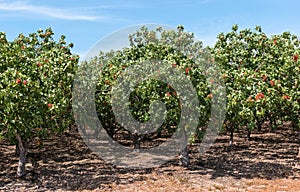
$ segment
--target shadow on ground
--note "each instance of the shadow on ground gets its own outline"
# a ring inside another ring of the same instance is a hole
[[[210,179],[215,179],[221,177],[232,177],[238,179],[265,178],[263,179],[299,178],[300,169],[299,163],[299,159],[296,158],[298,150],[297,139],[297,134],[287,129],[271,133],[263,132],[259,134],[253,134],[251,142],[247,142],[242,133],[235,134],[235,143],[231,146],[228,145],[228,136],[224,134],[220,136],[212,147],[207,153],[199,155],[197,152],[199,145],[194,145],[190,147],[191,153],[192,165],[188,168],[179,167],[179,161],[176,159],[163,165],[159,168],[135,170],[131,169],[121,169],[106,163],[88,149],[80,137],[76,132],[68,132],[61,136],[56,136],[44,141],[44,148],[38,148],[33,146],[28,155],[28,164],[32,166],[27,167],[28,173],[24,178],[16,178],[15,176],[18,159],[14,156],[14,147],[3,142],[1,143],[0,154],[0,190],[19,189],[34,190],[38,191],[63,189],[61,190],[79,190],[83,189],[88,190],[109,188],[111,184],[129,184],[138,181],[143,181],[148,176],[154,173],[162,173],[168,175],[176,175],[176,173],[183,173],[194,177],[209,176]]]

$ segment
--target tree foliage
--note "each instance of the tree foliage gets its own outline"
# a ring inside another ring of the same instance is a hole
[[[179,69],[183,75],[189,78],[197,91],[198,97],[200,101],[199,109],[200,113],[199,123],[199,127],[203,126],[208,122],[211,99],[209,96],[210,92],[209,86],[203,73],[204,67],[209,59],[209,54],[207,49],[202,47],[202,42],[195,39],[193,33],[185,32],[183,26],[178,26],[177,30],[165,30],[160,27],[155,30],[149,30],[145,27],[143,27],[135,33],[129,35],[130,47],[116,52],[100,53],[99,57],[105,58],[108,64],[104,69],[100,76],[100,80],[97,86],[98,91],[96,95],[97,108],[99,116],[103,125],[113,138],[115,132],[119,130],[121,126],[116,120],[111,105],[111,89],[117,83],[117,78],[123,74],[128,67],[136,65],[142,65],[148,61],[162,61],[158,64],[174,68]],[[152,79],[149,79],[138,84],[130,96],[130,109],[132,114],[138,121],[145,122],[149,121],[151,117],[149,110],[151,102],[155,100],[160,100],[165,103],[167,110],[166,118],[163,125],[159,128],[159,132],[163,129],[173,133],[180,119],[181,111],[180,101],[175,89],[167,83]],[[195,65],[195,59],[202,64]]]
[[[274,128],[283,121],[291,121],[294,127],[299,127],[300,95],[299,80],[300,82],[298,54],[299,56],[299,40],[297,36],[287,32],[280,35],[273,35],[268,37],[262,30],[260,26],[256,26],[255,30],[246,29],[238,30],[238,26],[234,25],[231,32],[219,34],[216,44],[210,49],[216,62],[222,70],[224,80],[226,84],[228,104],[227,111],[227,128],[232,130],[246,127],[250,131],[256,128],[260,129],[263,122],[269,121]]]
[[[44,30],[40,30],[27,36],[21,34],[10,43],[6,38],[5,33],[0,33],[0,114],[0,137],[8,139],[11,143],[22,144],[26,149],[26,144],[36,138],[38,138],[36,145],[42,145],[41,139],[46,137],[52,132],[61,132],[72,122],[71,99],[71,87],[73,82],[73,78],[78,60],[78,56],[71,54],[70,49],[74,45],[66,43],[65,36],[61,36],[58,42],[54,40],[51,28]]]

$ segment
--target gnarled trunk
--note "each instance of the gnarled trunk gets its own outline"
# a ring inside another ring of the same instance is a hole
[[[18,142],[19,156],[19,161],[17,171],[17,176],[20,177],[24,176],[25,174],[26,154],[27,156],[27,143],[24,141],[22,139],[18,133],[16,133],[16,138]]]
[[[20,153],[20,152],[18,144],[16,144],[15,149],[15,155],[14,153],[15,157],[19,157]]]
[[[188,152],[187,143],[188,139],[186,133],[185,129],[184,131],[183,129],[183,143],[180,154],[181,165],[185,167],[188,167],[190,164],[190,160]]]
[[[187,146],[181,151],[180,155],[181,165],[185,167],[188,167],[190,164],[190,158],[189,158]]]

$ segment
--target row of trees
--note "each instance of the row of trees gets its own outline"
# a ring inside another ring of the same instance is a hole
[[[163,136],[171,137],[182,120],[182,107],[190,104],[183,103],[184,99],[180,98],[183,94],[177,91],[181,88],[162,81],[151,79],[145,80],[136,85],[129,97],[128,106],[133,117],[140,122],[149,122],[151,119],[165,117],[162,123],[155,132],[146,131],[142,134],[138,134],[140,130],[131,129],[128,133],[116,119],[113,109],[111,90],[117,83],[118,79],[128,67],[143,65],[149,61],[167,70],[171,68],[179,72],[178,79],[182,78],[183,83],[185,77],[191,81],[198,99],[196,108],[199,114],[197,129],[192,131],[186,127],[182,128],[187,140],[194,142],[202,139],[206,131],[213,114],[211,107],[213,103],[226,111],[224,126],[231,134],[231,143],[233,139],[233,131],[240,129],[246,129],[250,139],[250,133],[255,129],[260,130],[263,123],[268,120],[272,128],[285,121],[291,122],[293,130],[299,128],[300,95],[299,84],[300,80],[299,69],[299,47],[300,43],[298,37],[287,32],[280,35],[267,36],[258,25],[254,30],[246,29],[238,31],[238,26],[234,25],[231,32],[220,34],[215,45],[211,47],[203,47],[202,42],[195,39],[193,33],[184,31],[183,26],[178,26],[176,30],[165,30],[160,27],[155,30],[148,30],[145,26],[129,36],[130,46],[119,51],[101,52],[97,58],[81,63],[81,66],[88,65],[101,65],[104,60],[106,65],[97,81],[97,90],[95,94],[98,115],[103,126],[112,139],[118,140],[120,133],[130,135],[135,148],[139,148],[142,141],[146,139],[151,140]],[[74,123],[72,113],[72,85],[79,61],[79,57],[71,53],[72,44],[67,44],[63,35],[58,41],[54,40],[51,28],[24,36],[22,33],[12,42],[8,41],[4,33],[0,33],[0,113],[0,139],[4,138],[17,145],[20,159],[17,174],[22,177],[25,173],[25,162],[28,144],[35,139],[40,142],[52,132],[63,132],[69,125]],[[181,153],[181,158],[183,165],[187,166],[189,162],[187,148],[183,147]],[[152,105],[155,100],[161,100],[165,106],[158,106],[160,113],[151,112]],[[157,73],[164,73],[164,70],[157,70]],[[227,95],[223,94],[225,86]],[[218,132],[222,127],[216,127]],[[222,120],[224,117],[216,117]]]
[[[260,130],[263,123],[268,121],[273,129],[283,122],[291,122],[292,128],[296,129],[300,127],[300,67],[298,59],[300,51],[300,42],[298,37],[288,32],[282,34],[269,37],[262,31],[261,27],[257,26],[254,31],[249,29],[239,30],[237,25],[234,25],[231,32],[225,34],[221,32],[214,47],[210,49],[213,56],[217,64],[222,70],[222,75],[226,85],[227,91],[227,112],[225,124],[227,130],[231,131],[231,142],[233,139],[233,132],[238,129],[246,129],[248,132],[248,138],[250,138],[250,134],[252,130],[256,129]]]
[[[188,75],[197,92],[199,103],[199,121],[196,133],[187,130],[190,141],[203,140],[211,115],[211,106],[212,102],[227,103],[223,129],[230,132],[230,143],[233,143],[233,131],[246,130],[248,139],[250,139],[251,131],[256,130],[260,131],[264,122],[269,122],[271,129],[275,129],[284,122],[290,122],[293,130],[300,128],[300,91],[299,84],[300,80],[298,55],[300,42],[298,37],[288,32],[279,35],[267,36],[262,30],[260,26],[256,26],[254,30],[248,29],[238,30],[238,26],[234,25],[231,32],[218,34],[216,45],[212,47],[203,47],[201,42],[197,41],[191,33],[185,31],[181,25],[176,30],[167,31],[160,28],[150,31],[145,27],[128,37],[132,47],[116,52],[100,53],[99,58],[105,58],[110,64],[104,69],[97,87],[98,90],[107,90],[107,92],[97,92],[96,97],[98,113],[105,128],[112,138],[117,138],[120,130],[124,132],[121,125],[116,121],[111,101],[111,89],[117,82],[118,74],[122,74],[130,65],[143,65],[145,60],[161,60],[160,65],[170,66],[180,69],[182,74]],[[165,83],[152,80],[148,80],[139,84],[130,96],[129,102],[130,110],[134,117],[140,121],[145,122],[151,120],[150,107],[152,100],[162,100],[167,106],[166,122],[155,132],[159,137],[164,129],[169,138],[175,130],[172,128],[178,128],[181,113],[180,98],[173,87]],[[143,139],[153,138],[154,133],[132,137],[134,145],[137,149]],[[220,89],[224,84],[226,88],[226,98],[222,97]],[[183,156],[182,160],[187,160],[188,156]],[[181,154],[187,154],[185,148]],[[188,160],[182,164],[189,165]],[[212,71],[212,67],[219,68]],[[225,107],[220,104],[218,107]],[[221,75],[213,74],[217,72]],[[213,89],[213,85],[218,87]],[[138,131],[134,129],[133,133]]]

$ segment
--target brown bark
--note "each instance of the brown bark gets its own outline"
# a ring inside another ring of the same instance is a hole
[[[16,144],[15,149],[15,157],[19,157],[20,153],[19,147],[18,144]]]
[[[19,154],[19,161],[17,171],[17,176],[20,177],[24,176],[25,174],[26,154],[27,156],[27,146],[26,142],[22,140],[21,136],[17,133],[16,134],[16,138],[18,142]]]

